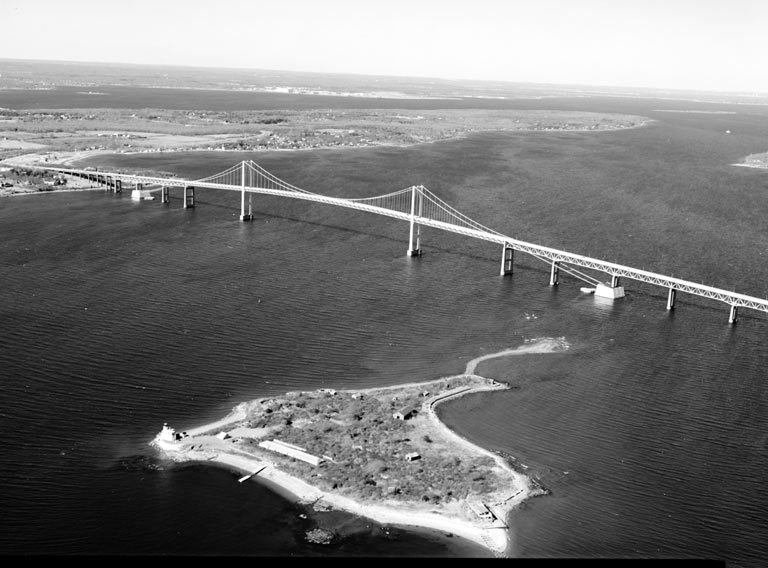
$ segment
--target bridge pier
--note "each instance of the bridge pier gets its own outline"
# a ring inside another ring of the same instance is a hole
[[[552,261],[551,270],[550,282],[550,286],[554,286],[558,285],[559,267],[559,261]]]
[[[409,247],[407,252],[408,256],[419,256],[423,253],[420,247],[420,224],[415,223],[416,211],[416,201],[417,187],[413,185],[412,190],[410,224]],[[419,190],[418,216],[421,218],[423,202],[423,195]]]
[[[122,180],[120,179],[116,179],[115,182],[115,193],[121,193],[122,191]]]
[[[729,324],[733,324],[737,322],[738,320],[738,307],[735,305],[731,305],[729,317]]]
[[[676,289],[670,286],[669,291],[667,303],[667,310],[671,310],[674,309],[675,302],[676,298]]]
[[[165,204],[169,203],[169,186],[161,186],[161,203]]]
[[[241,196],[241,208],[240,221],[248,221],[253,220],[251,200],[252,194],[248,191],[248,212],[246,215],[245,208],[245,200],[246,192],[247,191],[243,190]]]
[[[142,196],[143,184],[136,182],[135,185],[134,189],[131,196],[133,200],[138,201],[142,200]]]
[[[500,275],[502,276],[509,275],[513,274],[513,270],[514,248],[506,242],[503,246]]]
[[[113,186],[113,180],[112,176],[107,176],[106,179],[106,185],[105,189],[111,191]]]
[[[195,190],[194,186],[184,186],[184,208],[195,208]]]
[[[610,284],[597,283],[594,294],[596,296],[612,299],[616,299],[625,297],[624,287],[618,285],[619,283],[619,277],[615,275],[611,275],[611,280]]]

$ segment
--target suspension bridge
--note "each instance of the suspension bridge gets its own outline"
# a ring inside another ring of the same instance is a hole
[[[456,210],[422,185],[413,186],[380,196],[354,199],[340,198],[317,194],[294,186],[276,177],[253,161],[243,161],[226,170],[208,177],[192,180],[170,177],[155,177],[126,173],[104,172],[92,168],[74,169],[55,167],[38,167],[41,169],[83,178],[116,192],[122,192],[123,184],[134,184],[132,197],[139,199],[148,191],[145,187],[160,188],[161,203],[169,203],[170,187],[182,188],[184,208],[195,207],[195,188],[207,188],[241,192],[240,221],[253,220],[251,196],[255,193],[273,195],[334,205],[386,216],[408,222],[410,227],[407,254],[412,257],[421,255],[421,227],[431,227],[494,243],[502,247],[500,274],[504,276],[513,274],[514,251],[520,251],[547,263],[550,269],[550,286],[558,285],[560,272],[567,273],[591,286],[583,289],[598,296],[613,299],[624,297],[624,287],[620,285],[621,277],[661,287],[667,290],[667,310],[673,310],[679,292],[695,295],[724,303],[730,306],[729,323],[737,322],[739,307],[768,312],[768,300],[726,290],[534,244],[509,237],[482,225]],[[588,269],[602,273],[604,280],[586,273],[579,269]]]

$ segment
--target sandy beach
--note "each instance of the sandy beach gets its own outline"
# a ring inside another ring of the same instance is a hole
[[[213,434],[229,424],[235,426],[246,418],[248,403],[242,403],[223,419],[187,430],[184,438],[178,441],[163,440],[160,434],[150,443],[172,460],[183,462],[205,462],[239,471],[257,481],[268,481],[283,495],[303,505],[341,510],[370,519],[382,524],[430,528],[466,539],[485,547],[497,557],[505,557],[508,546],[508,529],[506,522],[510,511],[532,496],[539,494],[540,490],[528,476],[511,468],[509,464],[499,456],[473,444],[456,434],[440,421],[434,411],[436,404],[453,396],[441,396],[439,401],[429,400],[424,402],[424,413],[430,424],[439,431],[457,452],[468,452],[492,457],[509,477],[509,487],[505,487],[503,496],[488,506],[496,518],[491,521],[467,515],[465,507],[458,503],[435,505],[431,503],[392,501],[363,502],[329,491],[323,491],[301,479],[282,471],[267,457],[243,450]],[[478,364],[486,359],[536,353],[541,354],[560,352],[569,348],[563,339],[543,339],[514,348],[476,358],[468,362],[464,373],[454,377],[472,377],[484,379],[473,373]],[[428,385],[437,381],[371,389],[362,392],[376,392]],[[487,388],[464,389],[456,396],[464,396]],[[231,436],[255,433],[239,431],[241,426],[228,430]]]

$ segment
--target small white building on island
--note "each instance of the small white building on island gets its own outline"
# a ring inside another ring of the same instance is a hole
[[[174,442],[182,439],[188,436],[186,432],[178,433],[173,428],[169,427],[165,422],[159,436],[160,441],[167,442]]]
[[[401,409],[393,413],[393,417],[398,420],[407,420],[413,417],[417,412],[415,408],[411,406],[401,408]]]
[[[471,499],[467,500],[467,505],[472,512],[480,518],[487,521],[491,522],[495,520],[496,518],[492,511],[488,508],[486,504],[476,500]]]

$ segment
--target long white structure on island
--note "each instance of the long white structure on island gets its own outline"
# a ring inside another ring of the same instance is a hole
[[[261,441],[258,445],[263,448],[291,457],[295,458],[315,466],[317,466],[322,463],[324,459],[313,455],[309,453],[303,448],[275,439]]]

